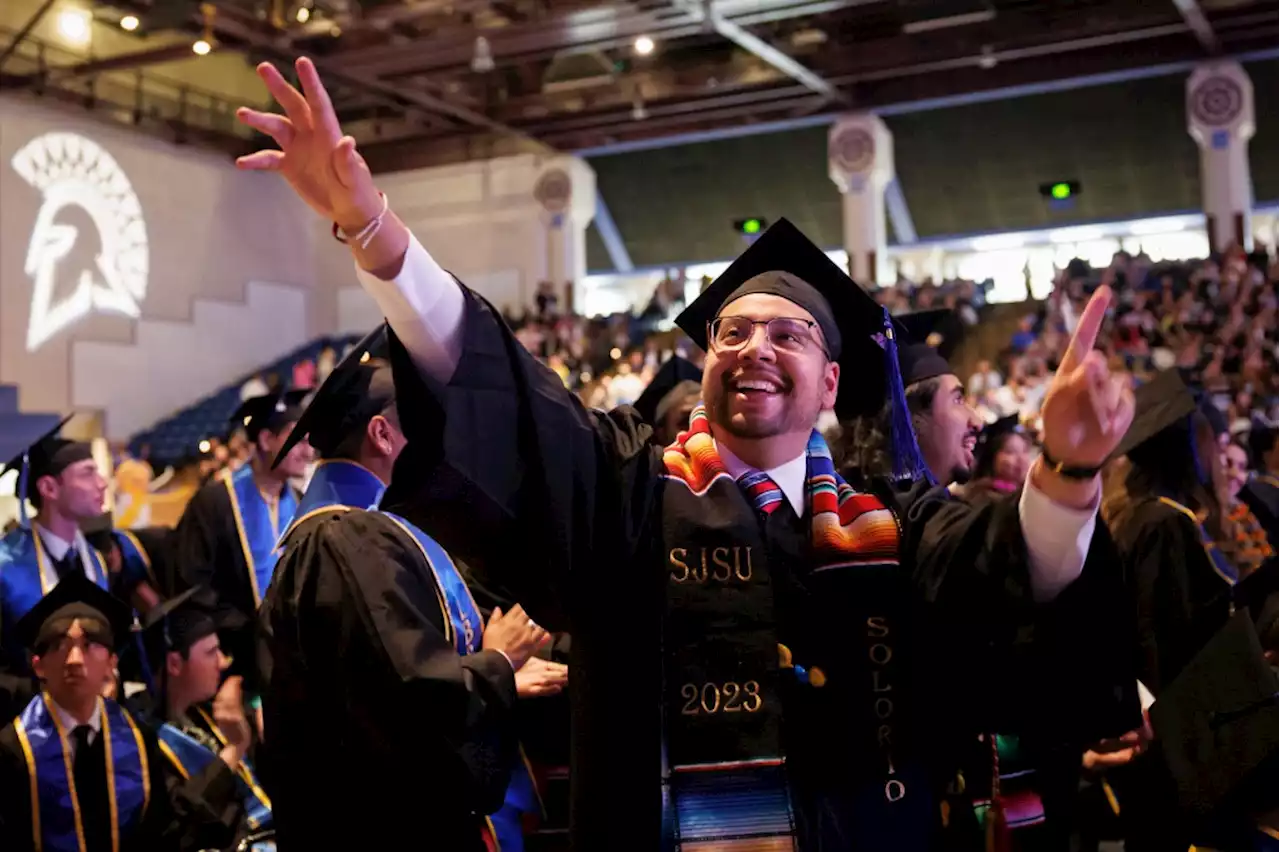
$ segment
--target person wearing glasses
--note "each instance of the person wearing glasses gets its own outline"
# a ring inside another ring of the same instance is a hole
[[[976,812],[956,763],[982,730],[1025,731],[1047,746],[1074,747],[1136,726],[1135,678],[1116,648],[1128,619],[1110,542],[1097,524],[1098,472],[1133,416],[1131,394],[1092,349],[1110,298],[1105,287],[1095,296],[1044,402],[1046,455],[1032,468],[1020,498],[976,510],[929,485],[908,428],[895,430],[896,474],[919,480],[899,498],[857,491],[838,477],[815,422],[822,411],[868,415],[902,394],[892,324],[879,306],[786,219],[775,223],[680,315],[677,325],[707,352],[698,404],[675,444],[659,450],[634,410],[589,411],[520,345],[491,304],[447,274],[390,210],[350,137],[344,137],[313,63],[302,59],[298,92],[268,63],[258,71],[286,115],[240,110],[240,118],[282,146],[241,157],[240,168],[276,171],[348,242],[362,283],[390,324],[390,357],[406,446],[381,505],[421,527],[550,629],[571,631],[573,848],[582,849],[693,848],[739,837],[755,848],[817,850],[957,848],[981,841],[981,819],[995,832],[1005,824],[999,801]]]

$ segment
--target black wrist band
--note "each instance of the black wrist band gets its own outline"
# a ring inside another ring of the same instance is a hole
[[[1046,449],[1042,449],[1041,458],[1043,463],[1049,471],[1064,478],[1076,480],[1090,480],[1096,477],[1102,470],[1102,466],[1095,467],[1071,466],[1052,458]]]

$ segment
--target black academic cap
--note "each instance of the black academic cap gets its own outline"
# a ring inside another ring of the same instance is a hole
[[[13,455],[6,465],[5,471],[14,470],[21,471],[26,461],[28,481],[32,481],[46,475],[57,475],[69,465],[93,457],[89,443],[73,441],[60,437],[59,432],[72,417],[59,418],[55,415],[20,415],[20,419],[14,420],[11,415],[0,419],[0,433],[4,448]]]
[[[673,356],[661,366],[650,383],[632,406],[648,424],[655,425],[661,420],[666,411],[659,413],[659,409],[670,394],[682,385],[688,382],[696,383],[700,386],[702,371],[691,362],[679,356]]]
[[[1135,391],[1135,414],[1130,427],[1112,455],[1116,457],[1131,454],[1169,428],[1182,425],[1197,409],[1197,401],[1174,368],[1161,372]]]
[[[384,362],[390,352],[385,322],[357,343],[336,366],[317,391],[273,461],[273,467],[279,464],[297,442],[306,437],[322,459],[329,457],[353,431],[365,428],[371,418],[385,410],[395,400],[394,385],[389,365]],[[379,363],[368,363],[377,358]]]
[[[946,308],[899,315],[894,319],[907,331],[907,341],[898,341],[898,353],[903,384],[908,386],[927,379],[955,373],[948,360],[960,341],[963,326],[956,321],[946,322],[954,313]]]
[[[143,630],[144,642],[152,662],[157,664],[166,652],[172,650],[184,653],[196,642],[205,637],[216,633],[223,624],[219,617],[215,595],[204,586],[195,586],[177,596],[162,602],[148,612]]]
[[[265,429],[276,432],[289,423],[297,421],[301,412],[301,404],[309,392],[305,390],[287,390],[274,392],[244,400],[232,415],[231,421],[244,428],[247,436],[251,441],[256,439],[259,433]]]
[[[1151,722],[1177,790],[1180,809],[1203,816],[1211,813],[1228,797],[1249,796],[1240,788],[1260,778],[1275,785],[1277,737],[1280,719],[1277,707],[1277,676],[1268,663],[1249,612],[1239,611],[1220,629],[1158,697],[1150,712]]]
[[[885,310],[784,217],[773,224],[676,318],[676,323],[700,348],[707,349],[709,324],[731,300],[753,293],[766,293],[789,299],[812,315],[820,327],[832,357],[840,364],[842,380],[835,411],[841,419],[878,413],[890,395],[885,376],[884,346],[874,338],[885,335],[887,324]]]
[[[94,638],[113,649],[121,647],[130,637],[133,620],[133,612],[130,606],[77,572],[63,579],[16,623],[17,637],[23,646],[36,653],[52,641],[61,637],[75,618],[95,621],[100,632]]]

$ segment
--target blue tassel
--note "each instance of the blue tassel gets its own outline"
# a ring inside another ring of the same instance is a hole
[[[884,324],[886,379],[891,408],[890,417],[890,437],[894,476],[898,480],[916,480],[924,478],[932,485],[937,484],[923,460],[912,426],[900,370],[893,321],[886,307],[883,311]]]
[[[29,451],[23,454],[16,495],[18,499],[19,519],[20,525],[25,528],[29,526],[26,500],[29,475]]]

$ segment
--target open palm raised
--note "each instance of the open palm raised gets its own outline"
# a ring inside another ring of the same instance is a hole
[[[290,85],[272,64],[261,63],[256,71],[284,112],[284,116],[243,107],[237,111],[238,120],[271,137],[279,146],[279,150],[264,149],[239,158],[236,165],[241,169],[280,172],[303,200],[325,219],[336,222],[348,234],[356,232],[380,213],[382,201],[366,163],[357,151],[353,137],[343,135],[329,96],[312,61],[304,57],[297,60],[296,68],[302,92]]]

